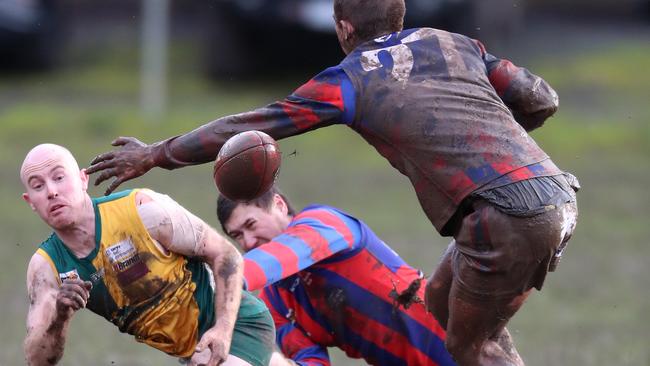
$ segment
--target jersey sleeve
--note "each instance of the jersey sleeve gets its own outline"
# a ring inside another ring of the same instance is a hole
[[[253,291],[267,286],[275,282],[288,277],[308,267],[337,253],[357,247],[361,240],[361,230],[358,221],[327,208],[322,207],[303,211],[294,218],[287,229],[270,241],[244,254],[244,279],[248,290]]]
[[[354,116],[355,110],[355,92],[349,78],[340,66],[327,69],[310,80],[284,99],[248,112],[219,118],[183,135],[176,136],[153,145],[153,154],[156,165],[168,169],[208,162],[215,159],[219,150],[228,138],[240,132],[251,130],[257,130],[265,132],[277,140],[296,135],[315,129],[341,123],[349,124]]]
[[[276,343],[284,355],[298,364],[302,366],[330,366],[330,362],[327,348],[317,344],[299,327],[287,318],[287,306],[280,297],[275,295],[271,289],[267,288],[260,293],[260,297],[266,304],[271,314],[275,324],[276,332]]]
[[[559,104],[559,99],[557,93],[545,80],[526,69],[515,65],[510,60],[500,59],[488,53],[480,42],[476,41],[486,66],[489,80],[499,96],[512,112],[517,122],[528,131],[534,130],[542,125],[548,117],[552,116],[557,111]]]

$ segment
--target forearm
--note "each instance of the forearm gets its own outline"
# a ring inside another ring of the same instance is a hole
[[[226,140],[232,136],[243,131],[256,130],[263,131],[277,140],[334,124],[344,122],[345,115],[354,116],[354,99],[344,100],[342,89],[344,83],[348,89],[353,88],[342,69],[322,73],[299,88],[291,95],[284,99],[252,111],[224,117],[212,121],[186,134],[174,137],[153,145],[152,153],[155,166],[171,169],[213,161]]]
[[[241,255],[233,247],[215,259],[211,265],[213,272],[215,283],[215,323],[214,328],[217,328],[220,334],[231,334],[235,324],[241,300],[243,283],[243,268]]]
[[[257,130],[265,132],[277,140],[300,133],[293,124],[288,121],[279,103],[274,104],[258,110],[220,118],[210,122],[186,134],[170,138],[153,145],[153,157],[155,165],[166,169],[173,169],[190,165],[195,165],[209,162],[215,159],[221,147],[229,138],[238,133],[250,130]]]
[[[59,362],[63,355],[65,343],[69,326],[69,319],[65,320],[57,316],[50,324],[47,328],[37,329],[31,327],[28,331],[24,344],[26,364],[30,366],[50,365],[54,365]]]

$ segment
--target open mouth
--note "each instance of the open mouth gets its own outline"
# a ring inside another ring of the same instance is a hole
[[[54,213],[61,208],[65,206],[66,205],[60,204],[56,204],[52,206],[51,205],[50,212],[50,213]]]

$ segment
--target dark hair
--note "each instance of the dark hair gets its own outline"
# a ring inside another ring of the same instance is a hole
[[[273,198],[277,194],[283,199],[286,204],[288,210],[288,214],[292,216],[295,215],[295,211],[287,197],[275,186],[274,186],[261,196],[253,200],[245,202],[239,202],[233,201],[220,194],[217,200],[217,217],[224,233],[226,233],[225,224],[231,216],[234,209],[240,205],[253,205],[266,210],[270,209],[273,202]]]
[[[356,37],[362,42],[367,41],[382,35],[395,32],[402,30],[405,11],[405,4],[404,0],[334,0],[334,13],[336,20],[347,20],[353,25]]]

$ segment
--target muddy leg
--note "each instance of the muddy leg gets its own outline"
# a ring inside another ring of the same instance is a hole
[[[475,300],[469,301],[465,300],[454,282],[450,292],[449,319],[446,344],[448,351],[452,354],[459,366],[522,366],[523,362],[516,351],[508,332],[503,329],[508,321],[522,305],[528,293],[513,298],[509,301],[498,301],[487,299],[481,302]]]
[[[442,327],[446,329],[449,312],[449,293],[452,281],[451,258],[451,254],[454,244],[453,240],[442,258],[440,263],[428,280],[425,289],[425,304],[428,311],[432,313]]]

